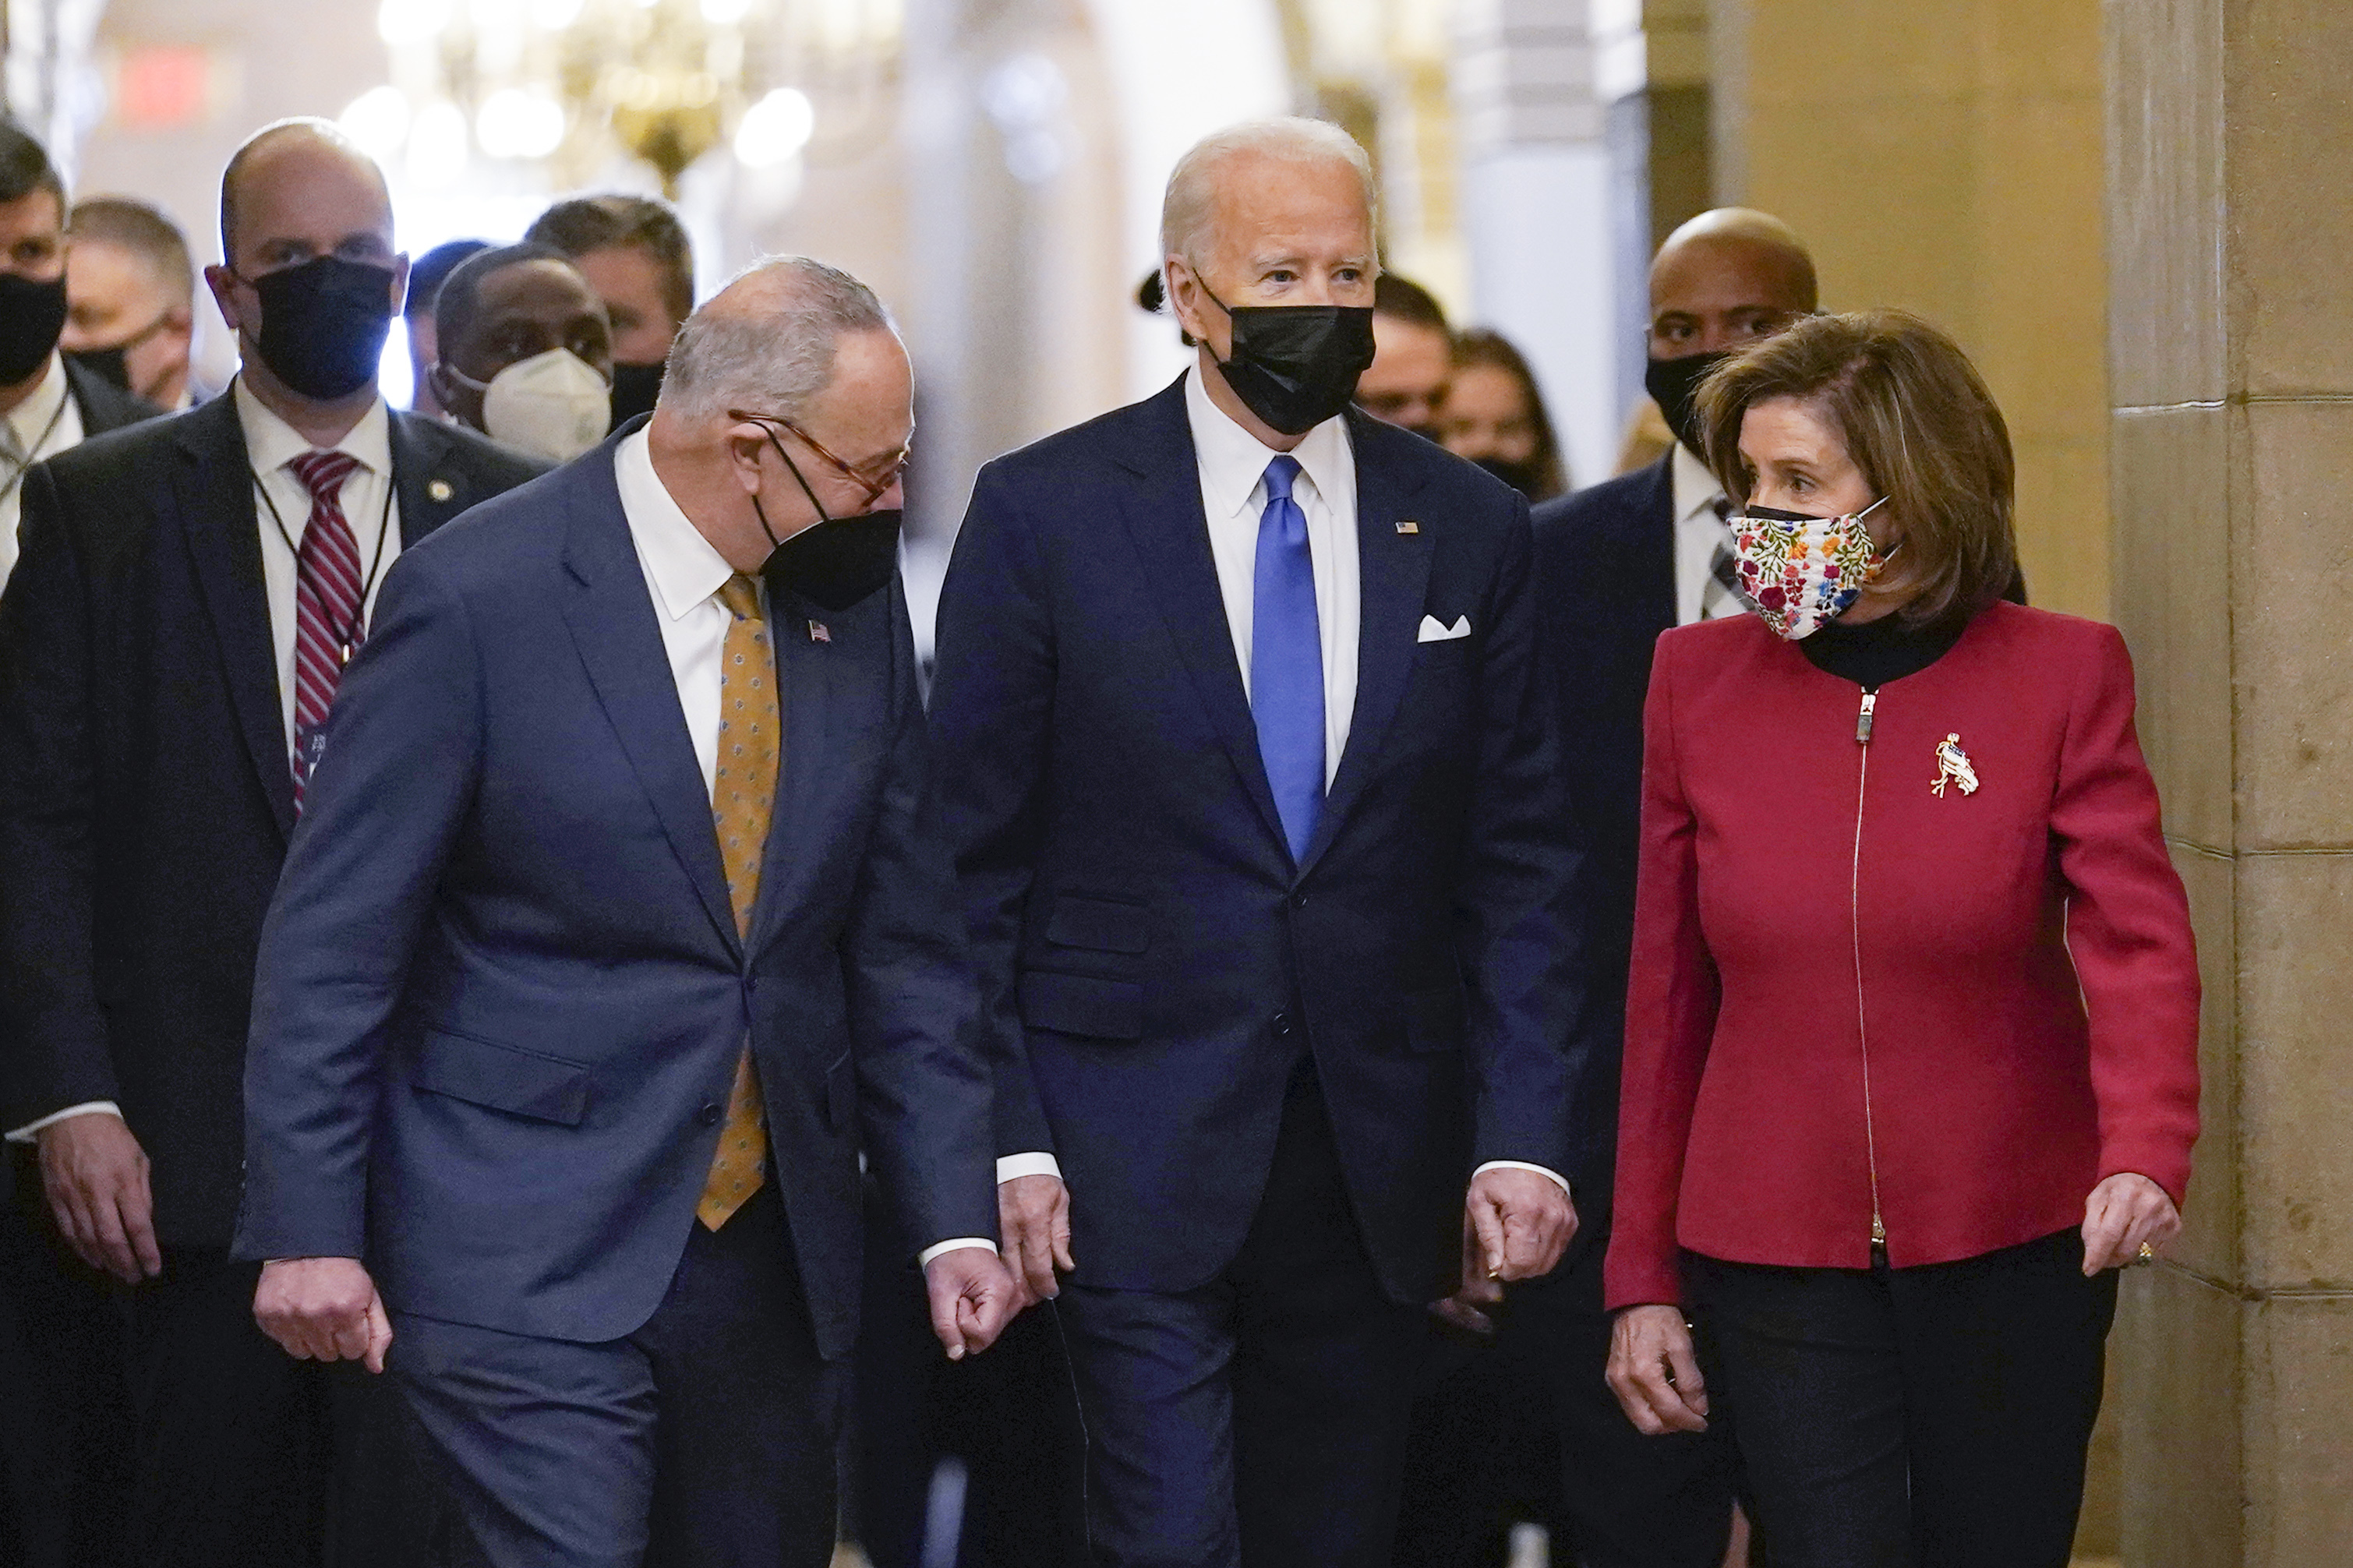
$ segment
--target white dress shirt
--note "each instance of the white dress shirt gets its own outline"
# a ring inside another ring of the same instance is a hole
[[[44,377],[30,395],[4,418],[12,440],[0,446],[6,455],[0,458],[0,587],[4,587],[19,555],[18,535],[24,474],[30,467],[79,444],[85,432],[59,356],[52,353]]]
[[[261,403],[239,376],[232,385],[255,484],[255,502],[281,709],[290,760],[294,744],[299,551],[307,531],[311,507],[311,493],[289,466],[314,449],[309,440]],[[400,521],[393,483],[387,407],[380,396],[333,449],[357,459],[340,493],[341,506],[353,534],[364,587],[363,626],[371,618],[385,575],[401,550]]]
[[[290,771],[294,752],[298,553],[310,521],[311,493],[288,465],[314,449],[308,440],[255,397],[240,377],[232,384],[250,468],[255,478],[254,500]],[[335,447],[358,462],[344,482],[339,498],[355,539],[365,590],[362,626],[371,616],[385,574],[401,549],[397,502],[393,490],[388,411],[381,396]],[[8,1142],[31,1142],[44,1127],[91,1111],[121,1115],[115,1101],[92,1101],[66,1108],[5,1134]],[[15,547],[15,500],[9,502],[7,538],[11,562]],[[63,386],[61,370],[51,378]]]
[[[615,455],[616,481],[636,552],[649,588],[685,722],[707,791],[715,785],[724,641],[733,617],[717,595],[735,572],[677,504],[652,465],[647,431],[641,428],[621,442]],[[926,1247],[918,1259],[923,1266],[945,1252],[968,1247],[997,1248],[987,1237],[959,1237]],[[755,578],[765,611],[766,588]]]
[[[1673,446],[1672,475],[1674,518],[1673,545],[1677,625],[1689,625],[1702,618],[1705,590],[1717,544],[1730,542],[1731,530],[1715,514],[1714,504],[1724,498],[1722,487],[1707,467],[1679,441]],[[1716,618],[1747,612],[1736,595],[1728,595]]]
[[[1301,464],[1292,492],[1305,519],[1321,634],[1326,731],[1326,789],[1335,777],[1349,735],[1357,685],[1362,616],[1356,464],[1344,417],[1335,416],[1309,430],[1289,454]],[[1216,406],[1196,369],[1186,378],[1186,401],[1215,570],[1246,694],[1250,691],[1254,608],[1256,544],[1266,501],[1265,469],[1279,454]],[[1058,1161],[1046,1152],[1001,1156],[997,1164],[999,1184],[1029,1175],[1060,1176]],[[1569,1183],[1548,1168],[1515,1160],[1481,1164],[1474,1175],[1496,1168],[1524,1169],[1543,1174],[1567,1191]]]

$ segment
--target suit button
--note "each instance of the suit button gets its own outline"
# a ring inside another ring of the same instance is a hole
[[[706,1127],[717,1124],[722,1117],[722,1107],[715,1103],[705,1103],[699,1111],[699,1116],[702,1122]]]
[[[1293,1023],[1289,1014],[1277,1014],[1272,1022],[1274,1032],[1278,1037],[1286,1038],[1290,1037],[1293,1031]]]

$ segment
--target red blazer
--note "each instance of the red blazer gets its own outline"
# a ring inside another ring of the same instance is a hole
[[[1678,1246],[1727,1261],[1866,1268],[1876,1228],[1894,1268],[1962,1259],[2080,1225],[2086,1195],[2107,1174],[2137,1171],[2182,1201],[2197,1126],[2199,983],[2185,895],[2161,838],[2158,799],[2134,732],[2132,669],[2120,635],[2105,625],[2000,603],[1981,614],[1946,658],[1877,693],[1868,744],[1858,743],[1862,689],[1818,669],[1751,616],[1692,626],[1662,636],[1647,701],[1641,850],[1607,1297],[1611,1307],[1681,1300]],[[1952,735],[1978,787],[1934,786]]]

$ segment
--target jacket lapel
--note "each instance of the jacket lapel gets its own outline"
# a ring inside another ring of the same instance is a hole
[[[1674,448],[1671,448],[1650,470],[1651,485],[1638,519],[1639,535],[1627,542],[1628,556],[1634,569],[1628,574],[1630,595],[1635,601],[1627,624],[1638,627],[1647,660],[1648,647],[1661,631],[1674,626],[1678,617],[1675,572],[1676,528],[1673,479]]]
[[[1119,510],[1144,568],[1145,577],[1181,660],[1242,785],[1278,848],[1285,840],[1267,777],[1219,584],[1180,380],[1145,406],[1149,422],[1141,440],[1118,460],[1143,482],[1131,488]]]
[[[845,660],[862,666],[871,638],[853,626],[891,601],[887,592],[842,612],[828,612],[796,594],[775,587],[772,577],[768,612],[785,734],[776,795],[763,862],[749,951],[756,956],[773,938],[785,911],[809,903],[807,883],[825,861],[821,845],[839,819],[828,812],[828,790],[842,778],[851,739],[845,727],[856,705],[845,699],[865,668],[844,668]],[[812,622],[828,626],[829,641],[818,644],[807,630]]]
[[[1368,418],[1353,411],[1348,415],[1357,474],[1357,527],[1361,605],[1358,685],[1346,745],[1301,868],[1303,874],[1317,861],[1377,770],[1381,748],[1413,672],[1436,528],[1425,522],[1412,533],[1399,533],[1398,522],[1412,516],[1409,499],[1418,485],[1394,480],[1382,467],[1366,462],[1365,449],[1388,433],[1372,430]]]
[[[621,746],[709,916],[731,952],[742,952],[712,816],[710,799],[686,725],[645,578],[636,553],[613,475],[610,442],[599,449],[607,460],[583,463],[566,497],[569,531],[564,562],[571,580],[562,608],[575,647]]]
[[[175,475],[174,501],[218,645],[239,729],[281,834],[290,836],[295,819],[291,763],[271,630],[251,471],[234,398],[223,396],[179,419],[177,435],[182,458]]]
[[[402,548],[410,548],[480,498],[470,492],[470,476],[448,461],[450,444],[429,421],[413,415],[389,410],[389,438]]]

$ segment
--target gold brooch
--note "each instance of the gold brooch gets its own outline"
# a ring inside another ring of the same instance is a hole
[[[1962,796],[1972,795],[1979,789],[1979,780],[1969,759],[1958,743],[1959,736],[1950,732],[1936,749],[1938,774],[1932,784],[1933,793],[1940,799],[1944,797],[1948,784],[1957,784]]]

